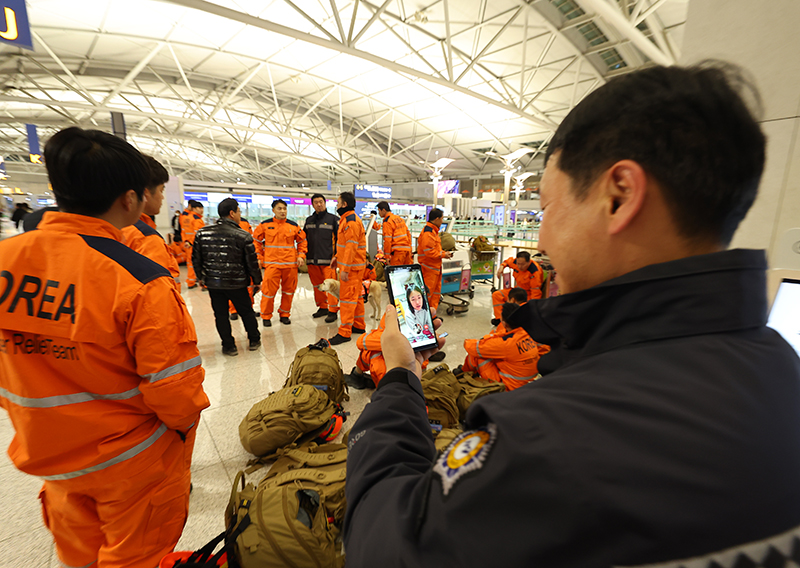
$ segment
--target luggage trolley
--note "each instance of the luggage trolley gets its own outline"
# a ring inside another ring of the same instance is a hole
[[[489,283],[492,287],[492,292],[495,292],[494,279],[497,263],[497,259],[499,251],[495,250],[485,251],[479,251],[472,247],[470,251],[471,282],[476,282]],[[470,290],[470,298],[474,297],[474,285]]]
[[[458,294],[469,294],[470,298],[474,295],[470,290],[471,272],[468,251],[460,251],[456,250],[453,258],[442,262],[442,280],[440,305],[443,304],[447,306],[446,311],[447,315],[462,314],[469,310],[469,301],[459,297]]]

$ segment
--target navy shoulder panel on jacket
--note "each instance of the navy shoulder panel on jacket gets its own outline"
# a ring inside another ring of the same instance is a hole
[[[355,217],[356,217],[355,213],[350,213],[345,216],[345,220],[349,222],[355,221]]]
[[[115,240],[103,237],[80,235],[90,247],[112,260],[124,268],[135,278],[144,284],[163,276],[172,277],[167,269],[146,257],[134,251],[127,246]]]
[[[272,223],[274,219],[275,218],[270,218],[261,222],[261,224],[263,224]]]
[[[531,262],[531,263],[528,269],[527,270],[532,274],[536,273],[539,269],[538,265],[534,262]]]
[[[201,219],[203,218],[199,215],[195,213],[192,213],[195,219]]]
[[[160,236],[160,234],[153,228],[140,219],[133,226],[138,230],[145,236],[149,236],[156,235]]]
[[[189,213],[187,211],[183,211],[181,214],[181,216],[187,216]]]
[[[429,226],[426,226],[423,230],[423,232],[433,232],[433,228]]]
[[[296,222],[288,219],[287,218],[286,223],[297,227],[298,226],[299,226]]]

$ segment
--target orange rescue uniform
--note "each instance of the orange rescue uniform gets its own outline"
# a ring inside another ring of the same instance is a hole
[[[349,210],[341,216],[337,236],[337,246],[336,261],[340,276],[340,288],[339,292],[340,310],[340,325],[337,333],[343,337],[350,337],[352,333],[352,328],[365,329],[364,311],[364,304],[361,296],[363,275],[366,268],[366,241],[363,223],[353,210]],[[342,274],[347,274],[347,281],[341,279]]]
[[[251,224],[245,218],[241,218],[239,223],[239,227],[244,230],[248,232],[252,237],[253,231]],[[255,291],[253,286],[248,286],[248,290],[251,300],[251,304],[253,301]],[[229,300],[229,313],[233,314],[237,313],[233,303]]]
[[[418,262],[422,268],[423,277],[425,284],[428,289],[428,298],[431,309],[437,309],[441,298],[442,268],[442,260],[447,253],[442,250],[439,235],[439,228],[431,222],[427,222],[418,239],[417,253],[418,257]]]
[[[535,379],[538,374],[538,362],[540,355],[549,351],[549,347],[538,345],[521,327],[505,333],[490,333],[479,340],[475,339],[465,340],[464,347],[468,354],[462,367],[464,371],[478,373],[483,379],[505,383],[507,390],[513,390]]]
[[[168,269],[179,292],[180,290],[180,271],[178,263],[163,238],[157,231],[154,221],[147,214],[142,214],[139,220],[135,224],[121,229],[126,244],[132,249]]]
[[[123,233],[104,220],[68,213],[48,212],[37,230],[0,242],[0,405],[8,411],[16,432],[7,452],[18,469],[45,480],[41,497],[45,524],[53,532],[61,565],[78,566],[153,568],[162,556],[173,549],[182,532],[188,509],[191,457],[197,421],[209,402],[202,388],[203,374],[193,322],[168,270],[122,244]]]
[[[182,213],[180,217],[181,232],[184,243],[188,243],[193,246],[197,230],[205,226],[205,224],[202,217],[187,207]],[[196,276],[192,262],[191,253],[189,249],[186,256],[186,262],[188,271],[186,285],[191,287],[196,285]]]
[[[508,258],[501,264],[501,268],[512,268],[515,281],[515,286],[524,289],[528,295],[528,300],[538,299],[542,298],[543,271],[540,265],[536,262],[532,260],[529,266],[526,270],[520,270],[516,265],[515,258]],[[494,318],[498,319],[501,317],[502,307],[504,303],[508,302],[508,296],[510,289],[504,289],[493,292],[492,297]]]
[[[294,294],[298,281],[298,258],[305,259],[307,251],[306,234],[298,224],[288,219],[281,220],[270,218],[259,224],[253,233],[256,251],[261,264],[265,269],[262,285],[261,316],[263,320],[270,320],[273,314],[275,297],[279,286],[282,293],[278,317],[289,317]]]
[[[359,356],[356,362],[356,367],[361,371],[365,373],[369,373],[376,387],[387,371],[384,358],[382,354],[381,341],[382,334],[385,329],[385,313],[377,328],[359,337],[356,344],[360,351]]]
[[[412,244],[411,233],[404,220],[400,217],[389,212],[383,220],[382,228],[384,253],[389,261],[389,265],[407,265],[413,263]]]

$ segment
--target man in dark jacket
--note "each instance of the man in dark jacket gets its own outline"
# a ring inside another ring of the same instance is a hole
[[[314,297],[318,310],[312,316],[313,318],[326,317],[325,322],[330,323],[336,321],[338,310],[338,298],[332,294],[320,291],[319,286],[327,279],[337,279],[336,272],[330,266],[336,251],[336,240],[338,229],[338,217],[326,211],[326,198],[321,194],[313,194],[312,199],[312,205],[315,212],[305,220],[304,229],[308,245],[306,260],[310,280],[314,288]]]
[[[791,347],[766,324],[765,257],[761,250],[725,250],[756,195],[765,157],[765,138],[737,89],[755,91],[732,67],[708,65],[694,68],[653,67],[615,78],[585,98],[564,120],[549,144],[541,189],[542,220],[539,245],[551,258],[563,295],[527,303],[511,317],[535,340],[553,347],[538,363],[543,377],[516,390],[478,399],[467,412],[465,429],[440,456],[435,450],[419,378],[419,360],[398,334],[393,307],[388,309],[382,345],[388,371],[349,436],[345,541],[348,566],[571,567],[634,566],[696,557],[689,566],[783,566],[800,548],[800,361]]]
[[[228,301],[232,302],[236,310],[241,317],[249,339],[249,350],[253,351],[259,348],[261,344],[257,320],[248,291],[248,285],[259,286],[262,280],[252,236],[246,231],[239,227],[241,216],[237,200],[228,197],[219,203],[218,208],[219,219],[216,225],[202,228],[196,234],[192,257],[198,279],[207,286],[211,300],[217,330],[222,340],[222,352],[227,355],[236,356],[238,352],[231,330],[228,314]]]

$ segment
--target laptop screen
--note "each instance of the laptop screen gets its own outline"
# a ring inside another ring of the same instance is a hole
[[[796,351],[800,356],[800,280],[792,279],[783,279],[781,283],[776,297],[771,309],[767,325],[777,331]]]

